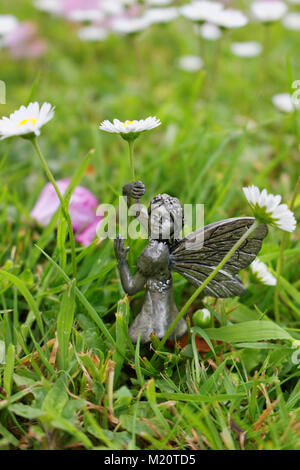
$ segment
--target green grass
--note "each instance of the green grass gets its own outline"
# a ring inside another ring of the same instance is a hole
[[[195,300],[190,313],[205,305],[214,315],[214,329],[206,330],[213,343],[213,350],[202,357],[197,352],[193,338],[183,350],[166,347],[158,352],[155,337],[151,347],[130,344],[127,327],[139,309],[141,294],[128,299],[121,288],[111,241],[97,242],[84,249],[76,244],[77,268],[77,286],[72,281],[71,245],[63,243],[63,227],[56,231],[57,216],[45,230],[34,225],[29,214],[47,178],[29,142],[17,139],[1,142],[0,151],[0,448],[45,449],[300,449],[300,403],[299,366],[293,363],[290,337],[300,339],[299,231],[286,238],[279,294],[279,322],[275,323],[275,288],[256,283],[246,269],[241,274],[248,291],[244,297],[217,301],[208,297]],[[43,129],[40,146],[56,178],[71,177],[93,191],[101,202],[117,204],[122,185],[131,180],[126,143],[116,136],[101,134],[97,127],[102,119],[136,119],[157,115],[163,123],[161,127],[140,137],[136,143],[136,174],[146,185],[145,201],[149,202],[155,194],[165,192],[175,195],[184,203],[205,203],[205,223],[229,217],[251,215],[241,189],[243,185],[253,184],[283,196],[284,202],[291,203],[299,174],[299,116],[281,114],[272,106],[272,94],[288,91],[293,80],[300,77],[298,34],[285,31],[279,24],[272,27],[270,54],[266,59],[238,59],[230,54],[230,40],[262,39],[264,33],[259,25],[251,25],[224,38],[220,59],[214,74],[215,44],[207,44],[208,67],[196,75],[178,71],[173,61],[181,54],[197,53],[200,46],[188,23],[182,19],[164,27],[154,27],[134,39],[111,37],[104,43],[86,45],[77,40],[72,26],[37,12],[24,0],[19,0],[0,7],[0,13],[14,13],[21,19],[34,18],[38,23],[39,33],[48,40],[49,50],[43,59],[14,61],[5,51],[0,51],[1,79],[7,83],[7,105],[1,105],[1,114],[6,115],[31,99],[50,102],[56,106],[55,118]],[[276,272],[283,232],[271,228],[259,258]],[[194,290],[177,274],[174,278],[177,305],[182,307]],[[131,241],[130,264],[132,272],[145,241]],[[85,156],[90,149],[96,149],[91,158],[92,172],[85,173]],[[299,193],[295,200],[295,215],[299,216]]]

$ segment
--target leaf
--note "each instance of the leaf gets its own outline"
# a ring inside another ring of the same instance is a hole
[[[55,412],[59,415],[61,414],[68,400],[68,395],[65,387],[64,378],[60,378],[56,380],[53,386],[47,394],[43,402],[42,407],[43,411],[51,413]]]
[[[8,408],[9,410],[17,415],[30,420],[35,419],[46,414],[46,412],[40,409],[27,405],[21,403],[17,403],[17,404],[10,405]]]
[[[291,283],[287,281],[284,277],[280,276],[280,285],[283,287],[287,294],[294,298],[294,299],[300,306],[300,293]]]
[[[13,379],[17,386],[21,388],[25,388],[24,387],[28,388],[33,386],[38,383],[34,380],[25,376],[22,376],[17,374],[13,374]]]
[[[236,398],[240,398],[244,396],[244,393],[228,394],[205,395],[195,394],[195,395],[180,393],[157,393],[157,397],[166,400],[173,400],[186,402],[197,403],[207,403],[222,402],[230,400],[235,400]]]
[[[66,268],[67,257],[66,248],[66,239],[68,228],[68,226],[65,218],[63,214],[62,210],[60,210],[59,223],[58,222],[57,237],[57,245],[61,267],[64,269]]]
[[[111,440],[107,438],[104,431],[99,425],[92,414],[86,410],[85,413],[85,417],[95,436],[99,439],[110,449],[116,450],[115,446]]]
[[[116,316],[116,343],[118,346],[118,351],[114,351],[113,360],[115,363],[115,373],[114,382],[116,383],[123,365],[125,355],[128,343],[127,336],[125,332],[127,330],[128,326],[129,306],[127,296],[125,298],[119,301],[118,304]]]
[[[5,342],[1,340],[0,341],[0,364],[5,364]]]
[[[140,334],[139,334],[137,339],[135,355],[135,367],[136,373],[140,386],[143,387],[144,385],[144,378],[141,370],[140,357]]]
[[[150,435],[155,436],[155,433],[152,427],[150,427],[147,423],[142,421],[134,416],[126,414],[121,414],[119,420],[120,418],[120,423],[123,429],[127,430],[128,432],[133,433],[134,430],[136,434],[145,436]],[[153,424],[158,425],[158,423],[156,419],[152,417],[147,421]]]
[[[206,332],[206,328],[205,330],[201,328],[198,326],[193,326],[191,331],[196,333],[204,339],[207,343],[215,356],[216,356],[213,346],[209,338],[209,337]]]
[[[11,390],[12,378],[14,369],[15,357],[15,349],[13,344],[12,343],[8,345],[6,356],[6,364],[4,370],[4,377],[3,381],[4,385],[4,388],[8,396],[12,395],[11,394]]]
[[[10,433],[0,422],[0,433],[8,442],[14,446],[17,446],[19,441],[15,437],[12,433]]]
[[[32,102],[36,93],[36,91],[39,85],[41,72],[39,70],[37,74],[37,75],[34,81],[27,99],[26,106],[28,106],[30,102]]]
[[[71,422],[59,415],[54,412],[52,414],[51,412],[52,418],[52,420],[51,425],[67,432],[74,436],[77,440],[82,442],[82,443],[86,448],[91,450],[93,447],[93,445],[89,438],[80,430],[76,428],[76,426],[71,423]]]
[[[20,274],[19,279],[22,280],[28,287],[32,287],[34,284],[34,277],[30,269],[28,268],[27,268]]]
[[[0,277],[4,277],[3,278],[8,280],[14,284],[21,293],[23,295],[34,314],[38,325],[43,336],[44,334],[43,324],[42,321],[41,316],[36,303],[34,299],[26,286],[24,282],[14,275],[3,270],[0,270]]]
[[[282,328],[270,321],[250,321],[226,326],[218,328],[211,328],[205,329],[206,334],[212,339],[231,343],[250,342],[254,342],[268,340],[273,340],[277,339],[282,340],[291,340],[292,336]]]
[[[68,349],[71,332],[73,324],[75,308],[76,304],[75,299],[74,283],[64,292],[61,305],[57,320],[57,332],[58,342],[62,357],[62,367],[65,371],[68,366]]]
[[[118,348],[115,341],[108,330],[96,311],[89,302],[81,291],[75,286],[75,293],[79,300],[86,309],[90,316],[97,325],[103,334],[110,343],[117,348]],[[44,255],[56,268],[64,278],[66,282],[71,283],[71,279],[67,275],[53,259],[43,250],[37,245],[36,246]]]

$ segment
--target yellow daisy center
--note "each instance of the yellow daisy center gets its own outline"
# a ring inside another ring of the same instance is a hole
[[[126,121],[123,125],[123,127],[125,127],[129,124],[133,124],[133,122],[128,120],[129,121]]]
[[[37,120],[33,118],[27,118],[29,119],[25,119],[18,124],[18,126],[25,125],[29,122],[30,122],[35,126],[37,122]]]

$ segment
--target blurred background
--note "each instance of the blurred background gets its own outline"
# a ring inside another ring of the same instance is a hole
[[[300,166],[299,100],[300,96],[300,0],[218,1],[120,0],[0,0],[0,90],[6,86],[6,103],[0,103],[0,118],[33,101],[55,105],[55,116],[42,130],[39,145],[57,181],[71,178],[90,149],[96,149],[80,183],[94,193],[85,197],[93,202],[117,204],[122,187],[131,180],[127,144],[118,136],[97,129],[105,119],[135,120],[157,115],[163,124],[137,138],[135,146],[136,178],[146,183],[145,203],[163,191],[178,197],[183,204],[205,203],[205,224],[231,217],[252,215],[241,188],[253,184],[273,194],[281,194],[283,203],[294,204],[295,217],[299,219],[300,197],[294,193]],[[227,299],[197,298],[188,314],[205,306],[213,313],[216,327],[240,323],[243,341],[237,348],[230,342],[214,344],[218,356],[209,353],[207,362],[190,343],[180,355],[177,348],[162,352],[155,369],[142,352],[128,350],[128,338],[118,322],[120,318],[129,323],[140,308],[142,292],[128,299],[122,290],[111,240],[100,241],[77,243],[79,303],[67,291],[65,273],[71,277],[70,244],[65,239],[63,218],[56,232],[57,218],[43,228],[35,223],[32,212],[47,179],[31,144],[19,137],[0,141],[0,263],[1,271],[0,363],[4,378],[0,399],[3,406],[0,431],[4,438],[0,446],[28,448],[91,448],[93,444],[86,438],[92,434],[93,443],[115,449],[145,448],[145,433],[153,433],[153,449],[243,448],[246,434],[246,449],[299,448],[299,365],[291,362],[292,349],[283,341],[271,342],[273,338],[286,339],[286,330],[300,340],[299,260],[300,256],[299,230],[287,235],[272,227],[259,255],[273,275],[282,263],[280,286],[266,285],[249,270],[240,273],[248,292],[244,297]],[[283,336],[268,336],[269,342],[244,343],[245,322],[263,319],[281,326]],[[174,296],[179,308],[195,291],[179,274],[174,276]],[[130,241],[129,266],[133,273],[145,240]],[[87,410],[93,408],[102,429],[98,430],[87,418]],[[109,331],[123,351],[119,356],[103,331]],[[58,347],[56,333],[67,340],[63,358]],[[40,331],[33,312],[41,311],[45,332]],[[70,317],[71,346],[61,316]],[[113,381],[111,358],[116,362],[115,389],[106,386]],[[155,386],[164,402],[156,405]],[[39,409],[47,410],[47,427]],[[6,398],[16,392],[13,406]],[[67,397],[66,386],[77,396]],[[79,196],[79,217],[84,213]],[[48,200],[40,205],[48,212]],[[197,393],[206,400],[195,402]],[[65,405],[62,421],[57,421]]]

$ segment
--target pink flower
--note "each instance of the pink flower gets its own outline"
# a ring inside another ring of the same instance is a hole
[[[34,23],[28,22],[23,22],[15,29],[4,38],[4,46],[8,48],[14,58],[29,57],[38,57],[44,54],[46,50],[46,46],[44,41],[36,36],[37,32],[37,29]]]
[[[84,246],[89,246],[95,237],[99,222],[101,222],[102,217],[96,215],[95,210],[98,205],[98,200],[89,190],[81,186],[77,186],[72,194],[69,206],[69,211],[76,240]],[[43,189],[31,213],[31,217],[37,221],[41,226],[47,226],[60,204],[56,193],[51,183],[47,183]],[[56,182],[62,196],[64,194],[70,182],[70,179],[63,179]]]

